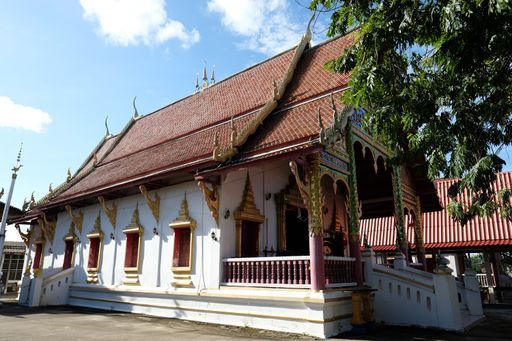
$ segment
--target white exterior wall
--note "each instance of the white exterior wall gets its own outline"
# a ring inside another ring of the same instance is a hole
[[[266,216],[266,222],[260,226],[260,253],[267,246],[268,250],[272,249],[277,250],[277,222],[276,207],[274,198],[274,194],[279,193],[288,185],[290,172],[287,160],[278,162],[261,164],[260,166],[232,172],[222,178],[221,194],[220,195],[219,223],[221,226],[222,239],[221,244],[221,257],[222,259],[236,256],[236,235],[234,215],[235,210],[239,207],[242,199],[247,173],[249,173],[250,179],[254,194],[255,203],[261,214]],[[227,210],[231,211],[228,219],[223,218]],[[265,194],[271,193],[271,198],[265,201]]]

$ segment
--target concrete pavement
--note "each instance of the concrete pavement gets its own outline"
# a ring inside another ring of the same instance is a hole
[[[188,340],[315,340],[312,337],[244,328],[215,325],[172,319],[153,317],[141,315],[70,307],[57,307],[29,308],[18,306],[14,298],[0,297],[0,329],[0,340],[36,340],[40,341],[47,340],[57,341],[64,340],[117,340],[121,341]],[[459,341],[492,340],[500,341],[512,339],[512,307],[492,306],[485,308],[488,319],[465,334],[450,333],[429,329],[380,326],[376,331],[368,335],[358,336],[346,334],[333,339],[372,340],[448,340]]]

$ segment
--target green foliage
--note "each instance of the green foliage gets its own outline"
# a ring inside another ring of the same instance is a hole
[[[340,73],[351,72],[350,87],[343,95],[343,102],[367,108],[368,117],[366,121],[374,135],[392,151],[398,151],[398,161],[405,162],[426,154],[428,162],[428,176],[433,179],[442,175],[462,179],[451,190],[453,200],[449,208],[454,217],[464,223],[476,215],[487,215],[498,210],[502,215],[510,217],[511,209],[493,190],[491,185],[505,162],[497,156],[502,147],[512,143],[512,7],[508,0],[485,0],[467,1],[445,0],[406,1],[366,0],[314,0],[309,3],[312,10],[331,11],[331,23],[328,32],[330,36],[345,34],[354,29],[354,44],[326,67]],[[458,202],[457,195],[468,190],[473,202],[469,205]]]

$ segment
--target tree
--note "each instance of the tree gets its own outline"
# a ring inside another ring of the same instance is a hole
[[[429,177],[433,179],[442,176],[461,178],[449,191],[452,200],[448,208],[454,218],[464,223],[476,215],[488,215],[498,210],[504,217],[511,217],[510,188],[496,193],[491,186],[505,162],[498,155],[502,148],[512,143],[512,7],[508,0],[477,0],[473,1],[439,0],[394,0],[312,0],[309,9],[331,14],[328,36],[345,35],[354,29],[355,43],[326,67],[340,73],[351,72],[350,88],[344,92],[342,100],[348,104],[364,107],[368,112],[365,122],[376,138],[386,145],[394,156],[389,162],[403,163],[423,155],[427,156]],[[472,204],[466,205],[456,199],[465,189],[472,195]]]

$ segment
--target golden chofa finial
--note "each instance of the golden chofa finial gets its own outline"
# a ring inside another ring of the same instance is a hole
[[[68,168],[67,172],[67,176],[66,181],[69,183],[70,182],[72,178],[72,174],[70,168]]]
[[[197,72],[196,74],[195,90],[195,94],[196,93],[200,91],[199,80],[199,75]]]

